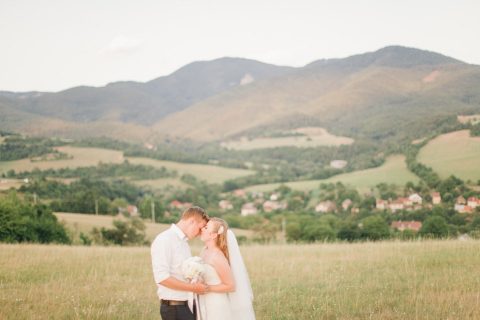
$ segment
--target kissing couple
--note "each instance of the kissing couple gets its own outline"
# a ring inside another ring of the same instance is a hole
[[[209,218],[204,209],[197,207],[191,207],[184,211],[180,220],[168,229],[157,236],[151,246],[151,255],[154,278],[158,288],[157,293],[160,300],[160,313],[162,320],[256,320],[252,304],[253,294],[248,274],[235,236],[224,220],[217,218]],[[198,235],[205,244],[199,258],[192,258],[188,241],[194,239]],[[194,271],[195,276],[186,270]]]

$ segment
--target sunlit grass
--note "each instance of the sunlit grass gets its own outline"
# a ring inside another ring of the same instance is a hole
[[[254,305],[258,319],[475,319],[480,310],[480,241],[429,241],[425,242],[391,242],[351,244],[279,245],[241,247],[250,274],[255,295]],[[0,319],[62,319],[69,318],[108,319],[158,319],[158,303],[151,271],[149,248],[43,246],[37,245],[0,245]],[[193,251],[197,253],[200,247],[196,246]]]

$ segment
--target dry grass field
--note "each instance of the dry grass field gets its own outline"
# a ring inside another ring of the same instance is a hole
[[[228,149],[241,150],[247,150],[279,147],[292,146],[305,148],[323,146],[335,146],[352,144],[354,140],[350,138],[337,136],[330,134],[325,128],[311,127],[307,127],[303,128],[299,128],[291,132],[304,134],[301,136],[292,136],[268,138],[257,138],[249,140],[250,139],[245,138],[238,140],[225,142],[220,145]]]
[[[123,216],[97,215],[73,213],[55,213],[59,221],[63,221],[69,230],[76,236],[81,232],[88,234],[94,227],[99,228],[105,227],[106,228],[113,228],[113,220],[118,219],[124,219]],[[161,232],[170,227],[171,226],[167,224],[153,223],[149,221],[145,221],[146,231],[146,239],[151,241]],[[233,229],[237,235],[242,235],[248,238],[252,236],[252,232],[247,230]]]
[[[164,167],[170,170],[176,170],[180,176],[184,174],[190,174],[196,176],[199,180],[204,180],[210,183],[222,183],[227,180],[249,175],[254,174],[254,171],[248,170],[227,168],[213,165],[195,164],[190,164],[168,161],[163,161],[146,158],[135,158],[129,157],[128,159],[130,163],[148,165],[156,167]]]
[[[15,172],[30,171],[37,167],[41,170],[49,169],[72,168],[92,166],[96,166],[99,162],[106,163],[121,163],[126,160],[134,164],[142,164],[160,168],[164,167],[170,170],[176,170],[180,176],[184,174],[190,174],[195,176],[201,180],[205,180],[210,183],[222,183],[226,180],[248,175],[254,174],[254,171],[248,170],[227,168],[213,165],[191,164],[168,161],[162,161],[148,158],[124,157],[122,152],[113,150],[98,148],[83,148],[66,146],[56,148],[60,151],[72,156],[72,159],[48,161],[37,161],[33,162],[29,159],[25,159],[13,161],[0,161],[0,174],[14,168]],[[181,187],[186,186],[178,179],[174,179],[166,180],[162,179],[154,181],[145,181],[145,185],[157,188],[163,187],[168,184]]]
[[[3,191],[8,190],[11,188],[15,188],[15,189],[20,187],[24,184],[23,180],[19,179],[9,179],[1,178],[0,181],[0,191]]]
[[[72,156],[73,156],[73,159],[69,159],[49,161],[39,161],[33,162],[29,159],[25,159],[13,161],[0,161],[0,173],[13,169],[17,172],[28,171],[38,168],[41,170],[49,169],[72,168],[94,166],[100,162],[107,163],[122,163],[124,160],[123,153],[119,151],[96,148],[82,148],[66,146],[55,148],[60,151]]]
[[[441,135],[431,141],[424,147],[420,151],[418,157],[418,161],[430,167],[443,178],[454,175],[462,179],[476,181],[480,179],[480,137],[471,137],[468,129],[454,132]]]
[[[162,189],[166,187],[172,187],[180,189],[185,189],[191,186],[177,178],[159,178],[161,179],[141,180],[132,180],[131,182],[139,186],[143,186],[148,187],[154,190]]]
[[[254,306],[258,320],[314,319],[480,319],[480,241],[445,241],[294,245],[244,246],[242,250],[250,275],[255,296]],[[11,245],[1,244],[0,249],[0,319],[159,319],[157,301],[150,263],[149,248],[95,247],[85,247],[46,245]],[[193,254],[198,253],[199,247],[194,247]]]
[[[308,180],[284,183],[288,186],[294,189],[307,191],[317,189],[321,183],[342,182],[343,184],[352,186],[356,188],[361,192],[367,191],[378,184],[383,182],[400,186],[404,186],[408,181],[417,182],[419,178],[409,171],[406,166],[405,159],[403,155],[390,156],[383,165],[377,168],[362,170],[334,176],[328,179],[318,180]],[[277,188],[282,184],[279,183],[258,185],[247,188],[247,190],[262,191],[270,191]]]

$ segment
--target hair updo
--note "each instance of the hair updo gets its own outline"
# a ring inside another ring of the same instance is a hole
[[[222,219],[214,217],[209,219],[211,220],[209,221],[213,221],[214,226],[213,231],[217,233],[218,235],[216,239],[216,244],[225,256],[230,263],[229,256],[229,255],[227,243],[227,234],[228,226],[227,222]]]

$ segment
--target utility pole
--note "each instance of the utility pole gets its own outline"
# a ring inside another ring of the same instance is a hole
[[[153,197],[151,200],[151,209],[152,219],[152,223],[155,223],[155,205]]]
[[[95,199],[95,214],[98,215],[98,201],[99,200]]]
[[[286,244],[287,237],[286,232],[286,219],[284,218],[282,218],[282,229],[283,239]]]
[[[35,193],[33,194],[34,198],[34,203],[36,206],[37,202],[37,194]]]

